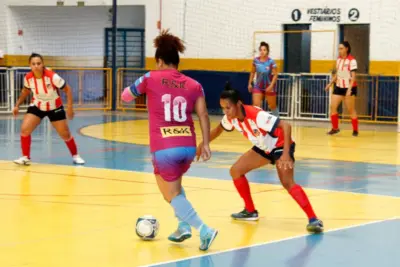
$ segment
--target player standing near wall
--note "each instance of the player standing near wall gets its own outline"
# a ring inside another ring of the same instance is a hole
[[[336,68],[331,82],[326,86],[325,90],[329,91],[330,87],[335,84],[331,100],[331,115],[332,129],[327,134],[332,135],[339,133],[339,118],[337,109],[341,102],[344,100],[349,113],[351,117],[353,132],[353,136],[358,136],[358,120],[355,105],[355,99],[357,95],[357,84],[356,79],[357,63],[355,58],[351,54],[351,47],[348,41],[340,42],[339,49],[339,58],[337,59]]]
[[[278,78],[277,65],[273,59],[269,57],[270,50],[269,45],[265,42],[261,42],[259,47],[259,51],[260,55],[258,57],[254,58],[248,84],[248,89],[251,94],[252,92],[252,101],[254,106],[261,107],[264,97],[266,97],[268,103],[268,107],[275,116],[279,117],[279,111],[277,105],[277,100],[276,83]],[[254,77],[256,77],[256,81],[254,82]]]

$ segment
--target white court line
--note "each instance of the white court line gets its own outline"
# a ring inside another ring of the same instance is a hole
[[[266,245],[282,242],[296,239],[304,237],[309,235],[311,234],[305,234],[297,236],[282,239],[278,240],[263,242],[265,243],[254,244],[249,246],[245,246],[231,249],[224,250],[216,252],[201,254],[203,255],[198,255],[177,260],[168,261],[157,263],[152,265],[148,265],[138,266],[141,267],[152,267],[159,266],[167,264],[175,263],[188,260],[209,256],[225,253],[234,251],[247,248],[251,248]],[[324,232],[325,234],[328,233],[359,227],[365,226],[373,224],[380,223],[388,221],[400,219],[400,217],[393,217],[386,219],[382,220],[378,220],[360,224],[347,226],[345,227],[333,229]]]

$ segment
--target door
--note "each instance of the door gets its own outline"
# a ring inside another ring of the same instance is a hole
[[[285,24],[284,27],[284,72],[289,73],[306,73],[310,72],[311,58],[311,32],[300,32],[310,30],[310,24]],[[287,32],[285,31],[300,31],[298,32]]]

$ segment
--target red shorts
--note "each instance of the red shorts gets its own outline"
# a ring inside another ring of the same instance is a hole
[[[252,90],[252,94],[260,94],[270,96],[276,96],[276,94],[277,94],[275,90],[268,92],[267,93],[265,89],[262,89],[254,87]]]

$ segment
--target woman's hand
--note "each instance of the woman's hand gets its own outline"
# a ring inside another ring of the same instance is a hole
[[[209,145],[204,145],[202,141],[198,146],[196,152],[196,161],[199,161],[200,157],[205,161],[209,160],[211,157],[211,151]]]
[[[16,105],[13,109],[13,111],[12,111],[15,118],[18,114],[19,112],[19,107],[17,106]]]
[[[72,120],[74,117],[74,112],[72,107],[71,107],[69,108],[68,108],[67,112],[67,116],[69,120]]]
[[[292,159],[289,154],[283,154],[280,158],[277,163],[279,169],[287,170],[289,169],[293,169],[294,164]]]
[[[250,83],[248,86],[248,90],[250,94],[251,93],[253,89],[253,87]]]

